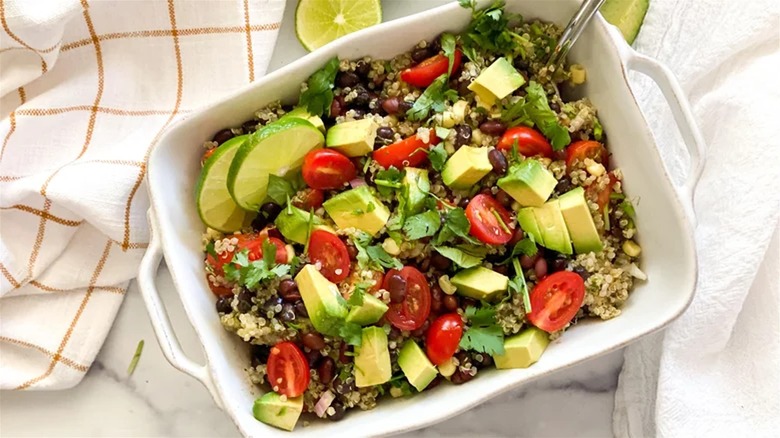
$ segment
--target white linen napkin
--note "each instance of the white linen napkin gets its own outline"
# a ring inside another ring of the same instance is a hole
[[[699,271],[696,295],[688,311],[668,329],[627,348],[615,400],[613,430],[616,437],[777,436],[780,425],[780,234],[777,223],[780,212],[780,155],[777,110],[780,103],[778,42],[779,4],[774,0],[735,1],[731,0],[653,0],[635,47],[640,51],[665,63],[675,72],[687,94],[708,147],[707,163],[695,196]],[[665,103],[648,80],[638,80],[634,88],[667,162],[672,163],[675,179],[683,180],[685,151]]]
[[[59,389],[79,383],[100,348],[119,308],[129,280],[134,277],[149,236],[146,221],[148,202],[144,181],[146,156],[167,126],[197,107],[263,76],[273,51],[285,4],[284,0],[221,0],[51,1],[4,0],[0,2],[0,143],[0,371],[0,389]]]

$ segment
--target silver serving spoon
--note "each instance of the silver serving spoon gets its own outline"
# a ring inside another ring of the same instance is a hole
[[[583,0],[581,5],[564,30],[559,39],[548,61],[548,65],[557,66],[562,62],[568,53],[571,47],[581,34],[584,29],[601,6],[605,0]]]

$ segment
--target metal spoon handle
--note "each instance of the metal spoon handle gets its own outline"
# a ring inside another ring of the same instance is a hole
[[[581,6],[565,28],[552,53],[547,65],[559,65],[567,55],[571,47],[578,38],[591,19],[598,10],[605,0],[583,0]]]

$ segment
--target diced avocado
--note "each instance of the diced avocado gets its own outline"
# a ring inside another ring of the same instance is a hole
[[[355,382],[357,387],[365,387],[377,385],[384,383],[390,380],[392,372],[388,344],[387,336],[384,330],[379,327],[373,326],[362,329],[362,337],[361,346],[355,348],[354,367]]]
[[[301,107],[297,107],[282,116],[281,119],[290,118],[294,117],[303,119],[308,121],[318,129],[325,134],[325,127],[324,123],[320,117],[315,115],[310,114],[305,108]]]
[[[302,244],[306,244],[309,222],[312,214],[293,206],[289,206],[284,208],[274,221],[274,223],[281,233],[287,240]],[[315,215],[312,221],[313,229],[324,225],[324,221]]]
[[[266,424],[291,432],[294,428],[303,408],[303,397],[287,398],[274,392],[268,392],[261,397],[255,400],[253,407],[253,414],[256,419]]]
[[[480,266],[471,268],[459,272],[451,278],[451,283],[457,287],[457,293],[464,296],[479,300],[487,301],[491,301],[496,298],[508,289],[509,280],[508,277],[485,267]]]
[[[543,246],[563,254],[572,254],[571,240],[557,198],[547,202],[540,207],[534,207],[533,210],[540,232],[543,238]]]
[[[576,253],[599,252],[603,249],[602,241],[596,228],[589,208],[584,196],[584,189],[580,186],[562,195],[558,199],[561,211]]]
[[[360,187],[343,192],[322,203],[324,208],[339,228],[343,229],[353,227],[375,236],[385,225],[390,215],[390,210],[372,194],[368,186],[360,186]]]
[[[405,174],[401,184],[401,195],[405,200],[405,207],[403,212],[406,216],[410,216],[422,212],[424,206],[424,202],[430,189],[430,183],[427,170],[407,167],[405,170]]]
[[[314,265],[308,264],[294,277],[296,282],[307,312],[314,328],[319,332],[328,335],[335,336],[339,334],[339,329],[343,324],[348,313],[347,304],[341,295],[337,286],[328,280],[318,271]]]
[[[388,306],[380,300],[369,294],[365,294],[363,297],[363,301],[362,305],[351,308],[345,321],[363,326],[375,323],[385,314],[388,309]]]
[[[480,98],[485,103],[492,106],[496,101],[504,98],[520,87],[525,83],[525,79],[513,66],[506,58],[500,57],[488,67],[481,72],[477,77],[468,87],[468,89],[475,92]]]
[[[411,385],[415,387],[418,391],[424,390],[438,374],[436,367],[432,364],[423,351],[414,340],[407,340],[401,349],[398,355],[398,364]]]
[[[535,242],[544,247],[544,240],[536,220],[533,206],[520,209],[517,213],[517,219],[520,226],[524,231],[526,233],[532,236]]]
[[[549,338],[547,333],[542,330],[535,327],[531,327],[514,336],[505,339],[504,344],[504,355],[494,355],[493,357],[497,369],[526,368],[538,361],[538,360],[549,344]]]
[[[365,156],[374,150],[374,143],[378,126],[371,118],[357,120],[340,123],[333,126],[327,131],[326,140],[326,146],[334,149],[349,157]]]
[[[507,175],[499,179],[497,183],[500,188],[506,192],[522,206],[540,206],[549,198],[558,182],[553,174],[543,166],[537,160],[527,159],[518,164],[511,166]]]
[[[443,182],[448,186],[455,189],[467,189],[475,184],[492,170],[492,166],[488,158],[488,148],[479,148],[467,146],[463,146],[450,157],[445,164],[442,174]]]

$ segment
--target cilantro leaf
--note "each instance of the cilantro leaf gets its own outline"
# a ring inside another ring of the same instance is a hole
[[[440,245],[456,236],[464,239],[475,244],[476,241],[469,235],[470,224],[463,209],[458,207],[448,211],[445,221],[436,239],[435,244]]]
[[[448,155],[442,143],[440,143],[428,151],[428,157],[431,163],[432,168],[438,172],[441,172],[448,157]]]
[[[416,240],[425,237],[433,236],[439,229],[441,225],[440,214],[435,210],[430,210],[407,218],[403,226],[403,230],[410,240]]]
[[[484,305],[478,309],[473,306],[468,306],[465,313],[470,325],[464,333],[459,344],[460,348],[466,350],[471,350],[492,355],[504,353],[504,336],[502,328],[496,324],[496,311],[494,307]]]
[[[449,259],[462,268],[469,268],[479,266],[482,262],[482,258],[467,254],[467,253],[457,248],[436,246],[434,249],[445,257]]]
[[[561,150],[572,141],[571,140],[568,130],[559,123],[556,113],[550,108],[546,93],[541,85],[532,80],[526,88],[527,95],[526,100],[530,106],[527,109],[528,114],[535,124],[550,141],[552,146],[555,151]]]
[[[380,266],[385,268],[402,269],[403,265],[398,259],[389,255],[384,249],[381,245],[373,245],[366,248],[366,252],[370,260],[374,262]]]
[[[296,192],[291,183],[284,178],[271,174],[268,181],[267,196],[273,200],[277,204],[281,206],[285,206],[288,197],[293,197]]]
[[[357,307],[363,305],[364,296],[368,289],[372,285],[367,282],[358,282],[355,286],[350,297],[347,301],[348,305]]]
[[[325,114],[330,115],[330,108],[334,96],[333,91],[335,78],[339,70],[339,61],[336,56],[330,60],[319,70],[310,76],[307,81],[308,88],[301,94],[299,101],[300,105],[306,107],[309,113],[313,115],[321,116]]]
[[[277,247],[269,240],[271,239],[267,239],[262,242],[263,260],[266,266],[273,266],[276,264],[276,260]]]
[[[526,237],[515,244],[511,252],[506,260],[499,264],[506,264],[510,262],[515,257],[519,255],[525,255],[531,257],[533,257],[538,251],[534,238],[531,234],[527,234],[528,237]]]
[[[394,167],[378,171],[374,178],[374,182],[377,186],[378,193],[383,196],[390,196],[393,192],[395,190],[401,187],[401,181],[403,176],[401,171]]]
[[[440,38],[441,46],[444,54],[448,59],[448,78],[452,73],[453,68],[455,55],[456,45],[455,37],[451,34],[447,33],[443,33]]]
[[[532,311],[529,293],[525,277],[518,258],[514,258],[512,261],[516,276],[509,281],[509,290],[523,295],[523,302],[526,313],[530,313]]]
[[[270,269],[264,257],[263,259],[250,262],[248,258],[248,250],[245,249],[236,253],[230,263],[224,265],[223,269],[225,274],[225,278],[229,281],[238,283],[250,289],[254,288],[261,282],[286,275],[290,270],[290,265],[284,264],[276,264]],[[275,258],[275,246],[274,249],[267,252],[273,253]]]
[[[491,306],[476,307],[474,306],[468,306],[465,311],[465,315],[472,325],[490,325],[495,324],[496,309]]]
[[[447,73],[443,73],[430,84],[407,112],[406,116],[409,121],[420,121],[426,118],[432,110],[436,113],[440,113],[444,111],[447,100],[458,100],[457,91],[448,89],[448,77]]]
[[[344,339],[347,344],[359,347],[362,343],[362,328],[360,325],[353,323],[345,322],[339,327],[338,332],[339,336]]]
[[[504,1],[496,0],[491,6],[482,10],[476,10],[476,2],[461,0],[461,6],[472,9],[472,20],[465,32],[461,34],[461,43],[464,53],[473,61],[477,61],[479,53],[485,53],[505,56],[510,60],[518,55],[524,57],[527,43],[526,39],[516,33],[509,30],[512,26],[508,23],[516,18],[522,19],[522,17],[513,15],[504,11]]]
[[[476,6],[475,1],[476,0],[458,0],[459,3],[461,7],[474,10]]]
[[[623,200],[618,206],[631,220],[635,220],[635,218],[636,214],[635,209],[632,203],[628,198],[624,198]]]
[[[206,253],[211,256],[218,259],[218,255],[215,249],[215,246],[214,241],[209,241],[209,242],[206,246]]]

